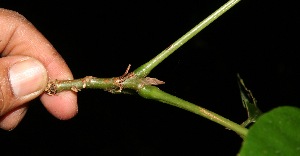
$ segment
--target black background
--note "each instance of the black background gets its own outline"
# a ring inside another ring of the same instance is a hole
[[[299,31],[300,21],[299,10],[295,4],[278,1],[244,0],[235,6],[179,49],[156,68],[149,76],[165,81],[165,85],[159,86],[162,90],[206,108],[238,123],[242,123],[247,117],[239,96],[236,74],[239,73],[258,101],[259,106],[264,113],[278,106],[287,105],[299,106],[299,80],[300,76],[299,67]],[[211,155],[236,155],[242,143],[242,139],[232,131],[201,117],[181,109],[161,103],[144,99],[138,96],[122,95],[116,95],[100,90],[84,90],[78,94],[79,113],[72,119],[65,121],[60,121],[49,114],[44,108],[38,99],[31,102],[29,111],[18,127],[12,131],[8,132],[0,130],[0,155],[18,155],[22,154],[35,155],[128,155],[200,155],[204,153]],[[113,1],[109,2],[97,1],[28,1],[0,0],[0,7],[15,10],[22,14],[37,27],[54,46],[66,61],[71,69],[75,78],[79,78],[90,75],[98,77],[109,77],[122,75],[129,63],[133,69],[146,62],[163,50],[215,10],[228,1],[224,0],[172,1],[139,1],[123,2]]]

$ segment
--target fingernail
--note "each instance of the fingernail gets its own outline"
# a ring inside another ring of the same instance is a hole
[[[16,97],[22,97],[38,91],[41,91],[45,86],[47,82],[47,74],[46,70],[42,64],[38,61],[34,59],[30,58],[29,59],[18,62],[10,67],[9,72],[9,78],[13,92]]]

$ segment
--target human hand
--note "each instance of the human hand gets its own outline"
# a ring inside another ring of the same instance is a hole
[[[76,93],[72,92],[64,92],[54,96],[50,96],[44,93],[45,88],[49,79],[73,79],[72,73],[63,59],[44,36],[23,16],[14,11],[0,8],[0,128],[7,130],[11,130],[15,128],[25,115],[28,107],[28,102],[38,97],[40,97],[41,102],[50,113],[59,119],[66,120],[71,118],[76,115],[78,110]]]

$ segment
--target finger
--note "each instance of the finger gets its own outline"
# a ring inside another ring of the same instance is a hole
[[[59,119],[62,120],[66,120],[71,118],[77,114],[78,110],[78,109],[77,105],[74,105],[74,103],[77,103],[77,99],[73,97],[76,96],[76,93],[72,92],[63,92],[65,93],[60,93],[56,95],[51,96],[47,95],[43,95],[41,98],[42,101],[48,110],[55,116]]]
[[[21,15],[16,12],[3,9],[0,9],[0,32],[2,32],[0,39],[0,53],[2,50],[2,56],[22,55],[29,56],[38,60],[43,64],[48,72],[49,80],[58,79],[73,79],[72,73],[65,62],[62,58],[53,47],[37,29],[28,21]],[[76,94],[70,92],[66,92],[53,96],[49,96],[45,94],[41,95],[41,100],[44,105],[48,111],[58,118],[63,119],[68,119],[74,116],[77,112],[77,99]]]
[[[1,118],[0,123],[0,128],[6,130],[13,130],[19,123],[23,118],[25,115],[27,111],[28,106],[23,106],[21,107],[20,107],[12,111]]]
[[[47,76],[47,72],[43,65],[38,61],[30,57],[26,56],[11,56],[5,57],[0,59],[0,83],[1,81],[0,90],[0,116],[2,116],[14,109],[21,106],[23,104],[28,102],[33,99],[38,97],[43,92],[48,80]]]

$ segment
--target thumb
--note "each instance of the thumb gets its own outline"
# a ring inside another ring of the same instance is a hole
[[[24,116],[24,110],[26,113],[26,103],[33,99],[37,97],[42,93],[44,89],[47,84],[48,79],[46,70],[42,63],[35,59],[30,57],[22,56],[8,56],[0,58],[0,120],[0,128],[7,129],[11,129],[15,127]],[[17,113],[21,111],[23,113]]]

